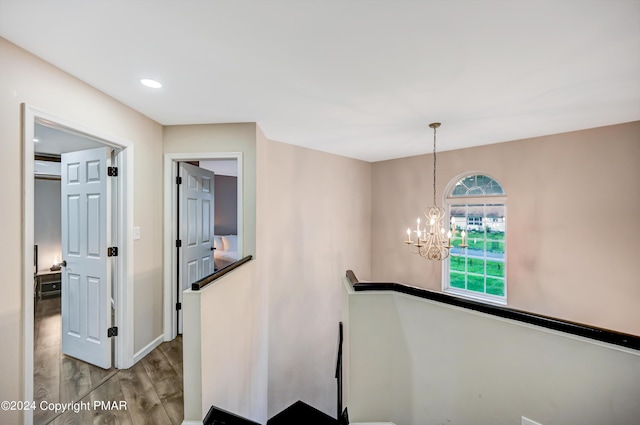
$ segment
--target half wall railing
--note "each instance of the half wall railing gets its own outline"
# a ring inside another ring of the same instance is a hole
[[[633,349],[640,350],[640,337],[633,335],[602,328],[510,308],[488,304],[453,296],[443,293],[392,282],[360,282],[353,271],[349,270],[345,274],[355,291],[393,291],[472,310],[492,315],[542,327]]]

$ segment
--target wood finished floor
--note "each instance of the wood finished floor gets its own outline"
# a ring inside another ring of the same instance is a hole
[[[36,343],[34,353],[34,399],[38,407],[43,400],[50,402],[62,402],[77,401],[88,402],[90,409],[77,412],[69,411],[59,415],[38,409],[34,415],[34,424],[72,425],[99,424],[141,424],[174,425],[181,424],[183,419],[183,388],[182,343],[181,337],[162,344],[131,368],[126,370],[105,370],[61,354],[60,340],[61,336],[60,297],[36,301],[34,338]],[[126,410],[94,410],[94,401],[111,402],[126,402]]]

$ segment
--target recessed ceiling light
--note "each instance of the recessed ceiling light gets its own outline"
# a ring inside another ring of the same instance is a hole
[[[159,82],[151,79],[141,79],[140,82],[144,85],[151,88],[161,88],[162,86],[163,85]]]
[[[39,140],[38,138],[34,138],[33,141],[34,142],[36,143],[40,141]]]

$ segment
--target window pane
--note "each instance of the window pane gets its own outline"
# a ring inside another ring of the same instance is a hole
[[[450,207],[450,215],[456,218],[459,223],[461,223],[465,220],[460,220],[467,216],[466,215],[466,204],[464,205],[456,204],[452,204]]]
[[[465,289],[465,274],[452,271],[450,274],[450,286],[455,288],[464,289]]]
[[[501,186],[494,180],[492,180],[486,187],[484,192],[488,195],[495,195],[504,194],[504,192]]]
[[[502,204],[487,204],[485,207],[485,225],[488,231],[502,233],[502,239],[504,239],[503,235],[505,230],[505,206]]]
[[[485,237],[484,232],[473,231],[469,231],[467,235],[467,243],[469,247],[470,252],[468,253],[471,255],[476,255],[483,256],[483,252],[485,248]],[[473,252],[475,251],[483,251],[481,252]]]
[[[486,247],[487,253],[500,254],[504,254],[504,241],[503,241],[492,239],[492,237],[497,235],[489,234],[488,232],[487,245]],[[503,258],[503,256],[499,256],[499,258]]]
[[[467,271],[471,273],[482,274],[484,274],[484,270],[485,264],[484,260],[481,258],[468,257],[467,260]]]
[[[463,257],[452,257],[450,261],[450,270],[453,271],[459,271],[464,272],[466,271],[465,266],[466,268],[466,259]]]
[[[495,295],[500,296],[504,296],[505,292],[504,291],[504,279],[492,278],[487,277],[486,281],[487,283],[487,294]]]
[[[494,180],[489,177],[484,175],[476,175],[475,178],[475,185],[480,188],[484,188],[488,185]]]
[[[467,192],[467,187],[459,183],[454,187],[454,188],[451,194],[451,196],[465,196]]]
[[[470,220],[471,219],[478,222],[477,223],[481,225],[482,219],[484,215],[485,205],[483,204],[471,204],[467,205],[467,214]]]
[[[503,278],[504,276],[504,263],[500,261],[495,261],[487,260],[486,263],[486,274],[489,278],[489,276],[495,277],[499,277]]]
[[[468,188],[470,188],[476,186],[475,181],[475,175],[471,176],[468,176],[461,180],[462,184]]]
[[[485,292],[484,287],[484,276],[480,276],[474,275],[469,274],[467,277],[468,281],[467,289],[473,291],[483,293]]]

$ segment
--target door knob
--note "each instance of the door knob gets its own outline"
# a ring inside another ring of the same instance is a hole
[[[67,263],[66,260],[63,260],[60,264],[61,267],[67,267]]]

